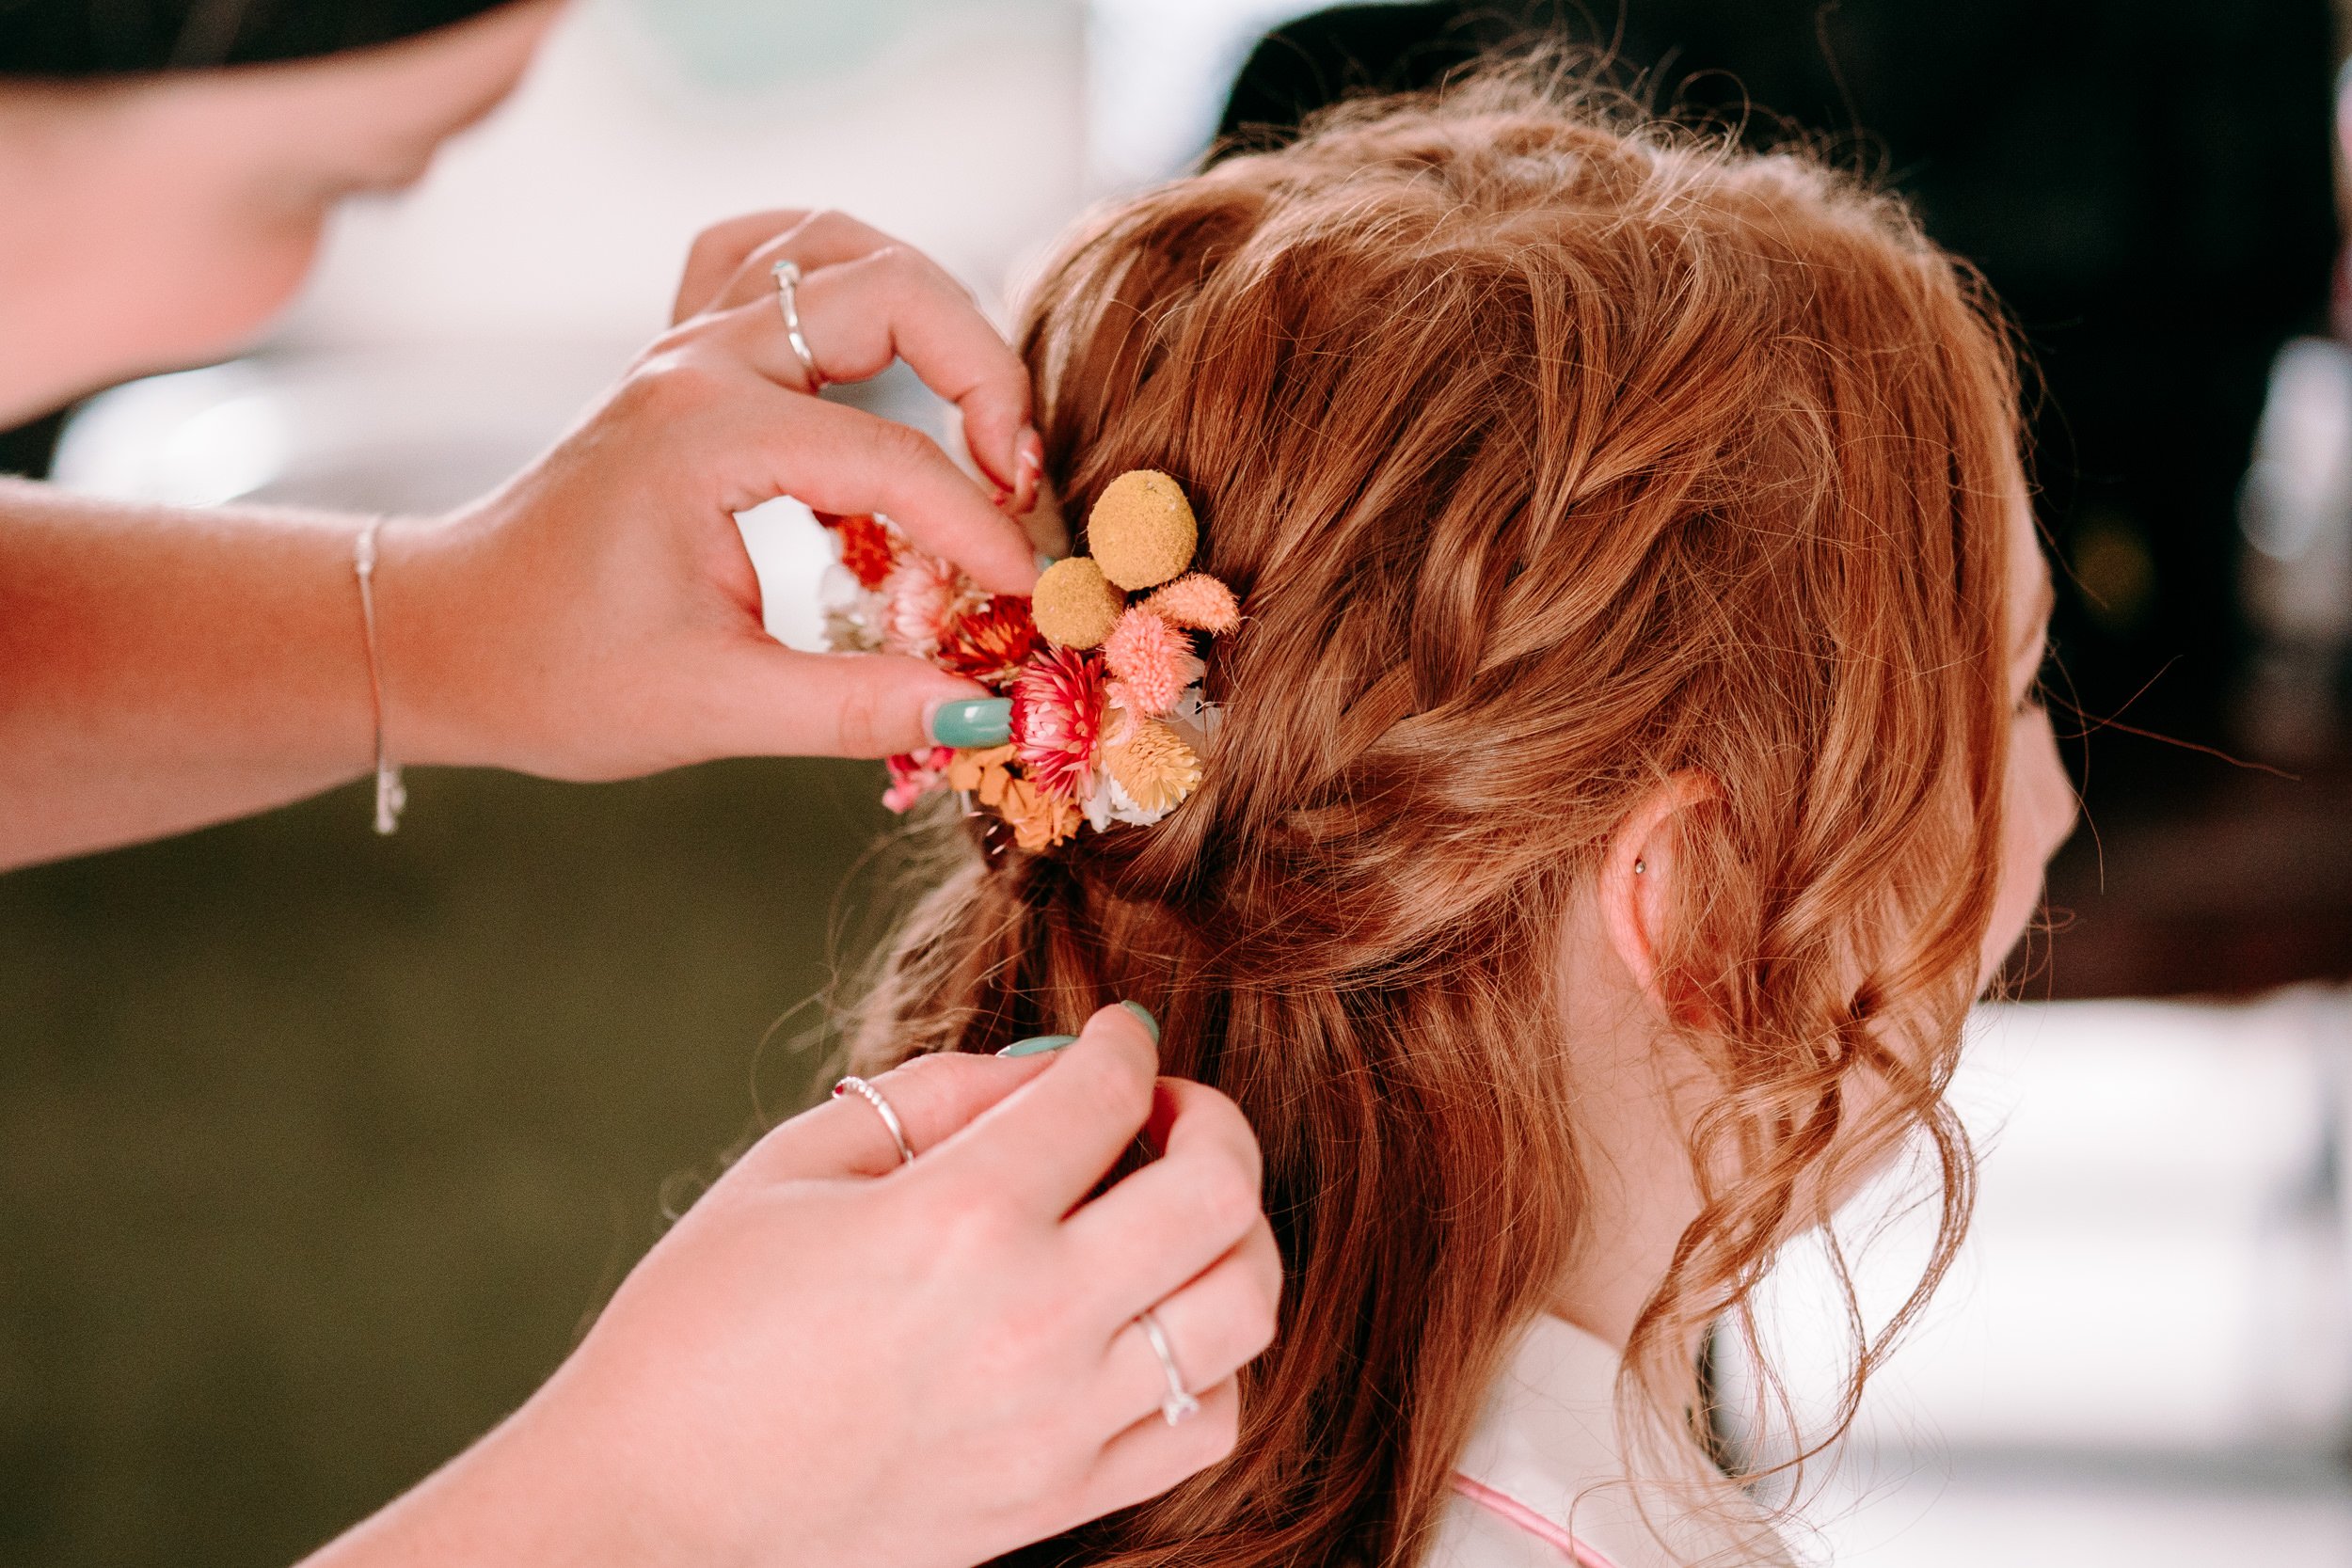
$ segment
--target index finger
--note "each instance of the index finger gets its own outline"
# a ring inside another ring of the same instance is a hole
[[[746,492],[729,501],[739,511],[779,495],[789,495],[816,511],[837,514],[886,514],[919,546],[961,566],[981,587],[996,593],[1028,594],[1038,578],[1033,550],[1020,526],[995,507],[933,440],[920,432],[859,409],[787,392],[749,372],[742,377],[747,395],[729,400],[727,462],[739,464],[756,452],[766,467]]]
[[[1139,1012],[1115,1004],[1092,1014],[1075,1041],[1053,1053],[1052,1064],[1039,1079],[980,1117],[914,1168],[912,1176],[1000,1193],[1021,1207],[1060,1219],[1078,1206],[1132,1143],[1152,1110],[1157,1065],[1157,1042]]]
[[[944,1145],[974,1119],[1040,1075],[1048,1064],[1042,1060],[945,1053],[918,1055],[867,1081],[898,1115],[910,1147],[919,1154]],[[735,1166],[749,1177],[768,1182],[830,1177],[879,1177],[899,1168],[902,1164],[887,1128],[874,1108],[858,1096],[836,1096],[771,1130]]]

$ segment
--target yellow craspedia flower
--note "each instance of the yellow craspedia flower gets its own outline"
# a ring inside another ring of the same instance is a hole
[[[1085,556],[1056,562],[1041,574],[1032,592],[1031,615],[1038,631],[1059,647],[1083,649],[1097,646],[1107,636],[1124,606],[1124,595],[1109,583],[1098,563]]]
[[[1110,583],[1130,591],[1152,588],[1180,576],[1190,563],[1198,544],[1198,525],[1190,505],[1177,481],[1158,470],[1137,469],[1121,474],[1106,486],[1089,515],[1088,550]]]

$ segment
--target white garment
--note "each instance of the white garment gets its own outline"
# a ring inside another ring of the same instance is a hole
[[[1620,1356],[1607,1342],[1555,1317],[1544,1316],[1526,1332],[1489,1394],[1487,1405],[1457,1465],[1455,1489],[1424,1568],[1736,1568],[1788,1562],[1785,1549],[1740,1493],[1692,1453],[1688,1472],[1662,1482],[1629,1482],[1616,1435],[1614,1400]],[[1692,1512],[1699,1497],[1727,1508],[1740,1524],[1727,1524]]]

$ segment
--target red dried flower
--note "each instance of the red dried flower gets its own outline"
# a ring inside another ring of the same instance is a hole
[[[880,589],[895,564],[897,551],[887,530],[871,515],[836,515],[818,513],[818,520],[836,532],[840,544],[842,563],[868,591]]]
[[[1042,792],[1064,797],[1082,797],[1089,787],[1105,709],[1104,667],[1098,655],[1078,650],[1052,648],[1035,655],[1022,670],[1011,693],[1010,735],[1027,778]]]
[[[953,673],[994,686],[1012,680],[1039,646],[1041,640],[1033,622],[1028,599],[1011,595],[993,596],[953,621],[940,641],[935,662]]]

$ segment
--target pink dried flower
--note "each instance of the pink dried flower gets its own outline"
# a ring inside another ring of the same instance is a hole
[[[1083,795],[1089,785],[1104,718],[1105,698],[1103,664],[1097,654],[1054,647],[1031,657],[1012,688],[1010,731],[1026,777],[1043,792],[1066,798]]]
[[[1146,599],[1143,606],[1177,626],[1222,635],[1233,631],[1239,621],[1238,606],[1232,592],[1221,580],[1202,573],[1191,573],[1158,590]]]
[[[1123,611],[1104,644],[1103,654],[1109,672],[1120,682],[1126,698],[1140,717],[1157,716],[1172,706],[1184,689],[1202,676],[1202,663],[1193,653],[1187,637],[1148,608],[1135,607]]]
[[[958,611],[961,595],[954,566],[917,549],[903,550],[882,588],[885,602],[883,644],[887,651],[928,658],[935,652]]]
[[[945,782],[946,770],[956,754],[950,747],[935,747],[922,752],[895,755],[885,760],[892,783],[882,797],[882,804],[895,813],[904,813],[923,796]]]

